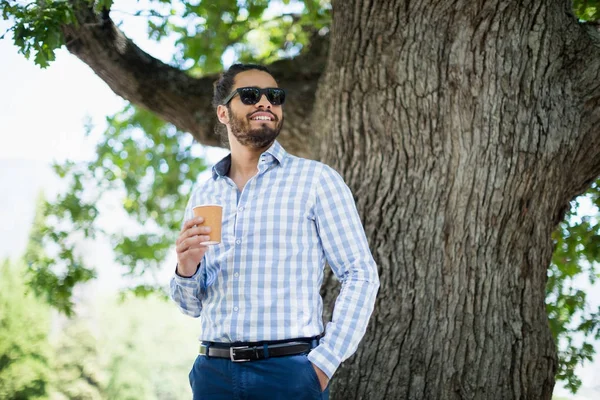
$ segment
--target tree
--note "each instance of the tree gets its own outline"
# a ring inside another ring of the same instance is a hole
[[[51,355],[48,350],[49,346],[48,335],[50,328],[49,320],[50,310],[48,306],[28,293],[23,277],[26,268],[20,263],[11,264],[7,259],[0,266],[0,398],[10,400],[47,398],[49,385],[51,381]]]
[[[195,358],[197,332],[194,330],[197,321],[186,318],[174,318],[172,305],[155,296],[149,296],[145,298],[128,296],[122,303],[113,298],[101,302],[98,315],[99,329],[99,347],[103,355],[101,362],[106,373],[105,386],[106,399],[190,399],[191,393],[186,377],[190,370]]]
[[[73,316],[62,321],[61,329],[53,344],[56,354],[54,365],[55,375],[53,382],[52,398],[59,400],[76,400],[80,399],[91,400],[107,399],[100,365],[100,353],[98,347],[97,340],[90,330],[86,320]]]
[[[186,378],[195,357],[194,350],[198,348],[194,341],[196,334],[193,329],[196,321],[184,317],[174,318],[171,305],[154,296],[143,298],[137,297],[123,299],[112,293],[109,298],[94,298],[92,303],[86,304],[78,303],[78,312],[71,317],[57,316],[54,322],[56,328],[51,343],[55,355],[51,364],[53,371],[49,392],[51,400],[110,399],[136,400],[167,399],[188,399],[191,393]]]
[[[224,50],[237,48],[240,60],[269,61],[282,86],[294,93],[286,107],[286,125],[280,140],[290,152],[324,161],[340,171],[352,189],[383,281],[375,313],[359,352],[338,371],[332,385],[333,398],[551,398],[557,370],[557,356],[545,306],[547,272],[552,263],[553,246],[569,242],[552,236],[574,197],[586,191],[600,173],[599,93],[597,82],[599,36],[595,24],[579,21],[566,1],[411,2],[351,0],[327,2],[306,0],[300,13],[263,20],[266,0],[174,3],[173,10],[183,10],[181,22],[168,17],[171,6],[158,3],[148,12],[150,37],[177,36],[179,51],[169,65],[152,57],[128,40],[111,19],[111,1],[90,2],[73,0],[68,2],[39,2],[37,7],[3,4],[4,13],[14,19],[14,41],[43,66],[53,59],[53,50],[65,43],[69,51],[91,67],[115,92],[134,104],[112,119],[97,160],[84,168],[73,165],[57,166],[57,173],[73,175],[72,199],[57,202],[55,211],[88,228],[95,217],[89,202],[81,199],[83,177],[126,188],[125,208],[134,217],[174,232],[182,216],[173,211],[187,194],[200,163],[190,165],[190,143],[180,139],[186,131],[203,144],[219,146],[209,94]],[[118,241],[123,263],[136,275],[166,252],[159,233],[154,232]],[[581,19],[596,20],[597,2],[580,0],[574,7]],[[265,56],[246,33],[271,34],[273,47]],[[338,290],[331,275],[327,276],[324,295],[330,306]],[[584,330],[597,336],[597,317],[591,316]],[[581,305],[581,296],[568,300],[572,310]],[[132,249],[147,248],[138,259]],[[556,296],[568,295],[559,284]],[[140,127],[146,136],[134,137]],[[164,192],[144,196],[156,188]]]

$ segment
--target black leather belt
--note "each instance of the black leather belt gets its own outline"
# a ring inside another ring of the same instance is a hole
[[[240,344],[233,344],[230,346],[225,346],[221,343],[217,344],[209,342],[203,342],[200,346],[199,354],[210,357],[223,358],[228,358],[234,362],[239,362],[252,361],[264,359],[271,357],[279,357],[307,353],[318,344],[318,338],[309,342],[301,341],[291,341],[282,343],[268,344],[269,343],[248,345]]]

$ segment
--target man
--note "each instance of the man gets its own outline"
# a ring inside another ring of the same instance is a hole
[[[186,315],[201,317],[200,352],[190,373],[190,381],[195,399],[328,399],[328,383],[340,363],[353,354],[363,336],[373,308],[379,284],[378,273],[350,191],[338,174],[325,164],[288,155],[276,139],[282,127],[285,95],[267,69],[261,66],[235,64],[226,72],[215,86],[214,103],[219,121],[226,127],[231,153],[213,167],[212,176],[194,190],[186,209],[184,224],[176,244],[178,263],[171,285],[171,295]],[[204,204],[223,205],[222,241],[209,247],[199,244],[208,240],[209,227],[201,226],[203,218],[193,216],[192,207]],[[342,284],[332,317],[323,334],[321,287],[326,261]]]

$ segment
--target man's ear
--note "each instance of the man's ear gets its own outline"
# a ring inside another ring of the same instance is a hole
[[[223,105],[218,105],[217,108],[217,116],[220,122],[224,124],[228,124],[229,122],[229,111],[227,107]]]

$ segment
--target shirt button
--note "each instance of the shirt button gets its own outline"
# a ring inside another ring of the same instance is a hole
[[[239,309],[236,305],[233,309],[235,309],[233,310],[237,312]]]
[[[234,273],[234,277],[237,277],[235,278],[239,277],[239,273],[235,272],[237,273]]]
[[[241,240],[237,239],[239,240],[236,240],[236,244],[239,244],[237,245],[241,244]]]
[[[239,207],[238,210],[240,212],[242,212],[244,209],[244,207]]]

